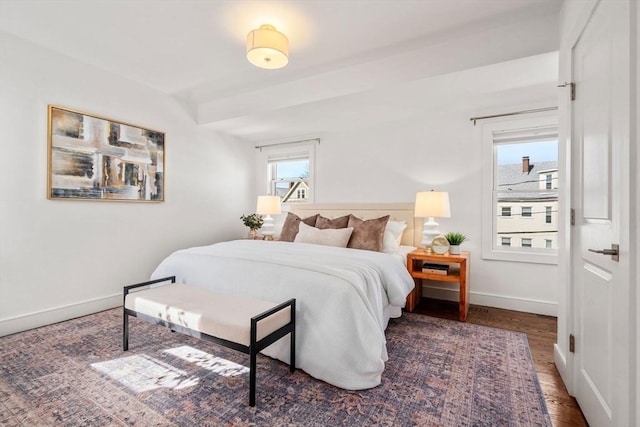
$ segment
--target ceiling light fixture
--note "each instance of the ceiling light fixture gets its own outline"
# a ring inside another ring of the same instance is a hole
[[[253,64],[258,67],[268,69],[276,69],[284,67],[288,62],[289,41],[284,34],[276,30],[274,26],[266,24],[259,27],[261,28],[248,32],[246,44],[247,50],[247,59]]]

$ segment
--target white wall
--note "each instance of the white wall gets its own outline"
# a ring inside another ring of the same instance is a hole
[[[636,1],[630,10],[635,11],[635,19],[631,16],[632,24],[632,49],[635,43],[635,51],[632,50],[632,62],[635,54],[635,96],[632,91],[632,106],[635,110],[636,121],[634,123],[632,109],[631,136],[632,140],[631,147],[631,161],[635,163],[636,167],[631,167],[631,185],[632,189],[635,175],[635,196],[631,202],[631,228],[635,230],[635,242],[630,243],[636,252],[636,263],[632,262],[631,281],[637,285],[631,288],[635,294],[635,308],[632,312],[632,317],[635,316],[635,341],[636,345],[632,359],[636,361],[634,365],[635,371],[635,421],[640,423],[640,367],[637,362],[640,358],[640,312],[640,288],[638,284],[640,280],[640,172],[637,167],[640,163],[640,44],[640,5]],[[632,74],[632,90],[634,80]]]
[[[240,214],[253,209],[254,178],[252,171],[254,150],[251,146],[226,139],[196,126],[181,106],[168,96],[0,32],[0,224],[0,335],[120,305],[123,284],[146,280],[162,258],[176,249],[239,237],[246,232],[239,219]],[[47,104],[53,104],[166,132],[165,203],[129,203],[47,200]]]
[[[321,135],[321,142],[316,149],[316,203],[367,202],[414,202],[416,192],[433,189],[449,192],[452,218],[438,220],[441,232],[456,231],[466,234],[469,238],[462,248],[472,252],[470,280],[471,303],[551,315],[556,315],[558,287],[557,266],[551,265],[481,260],[481,199],[483,191],[481,184],[481,146],[477,131],[469,119],[473,114],[473,105],[465,105],[465,100],[460,100],[457,107],[440,113],[431,112],[407,121],[378,124],[352,131]],[[425,291],[426,296],[457,300],[456,286],[431,283]],[[503,105],[502,111],[519,110],[518,106]],[[555,99],[550,99],[548,105],[555,105]],[[498,72],[494,79],[502,78]]]

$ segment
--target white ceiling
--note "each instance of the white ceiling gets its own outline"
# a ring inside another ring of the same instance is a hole
[[[0,30],[17,36],[176,97],[191,111],[199,124],[248,140],[274,140],[350,128],[361,122],[396,120],[411,117],[430,109],[446,107],[444,99],[467,97],[477,110],[490,109],[494,103],[518,103],[517,91],[546,96],[555,81],[557,58],[542,54],[537,61],[523,58],[555,51],[558,47],[557,19],[562,0],[278,0],[0,0]],[[246,33],[268,22],[287,35],[290,41],[290,64],[281,70],[262,70],[249,64],[244,54]],[[531,79],[487,79],[480,85],[477,76],[500,71],[493,64],[507,61],[511,72],[527,74]],[[445,83],[452,91],[441,91]]]

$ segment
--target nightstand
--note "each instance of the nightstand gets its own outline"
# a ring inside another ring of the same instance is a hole
[[[452,255],[448,254],[440,255],[433,253],[427,253],[422,249],[418,249],[411,252],[407,255],[407,268],[415,283],[414,289],[407,298],[406,305],[407,311],[413,311],[422,298],[422,279],[426,279],[435,281],[459,283],[459,321],[466,321],[469,304],[469,286],[468,282],[469,272],[469,260],[470,256],[469,252],[463,252],[459,255]],[[425,272],[422,271],[422,266],[425,262],[437,264],[444,264],[449,265],[449,271],[447,275]]]

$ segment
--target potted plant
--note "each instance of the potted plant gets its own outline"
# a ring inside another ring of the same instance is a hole
[[[254,213],[247,215],[242,215],[240,218],[245,226],[250,229],[249,234],[249,238],[255,239],[257,235],[257,230],[261,228],[264,222],[263,218],[259,214]]]
[[[461,253],[460,246],[467,239],[465,235],[457,232],[450,232],[446,234],[445,233],[445,237],[449,243],[450,247],[448,252],[453,255],[458,255]]]

